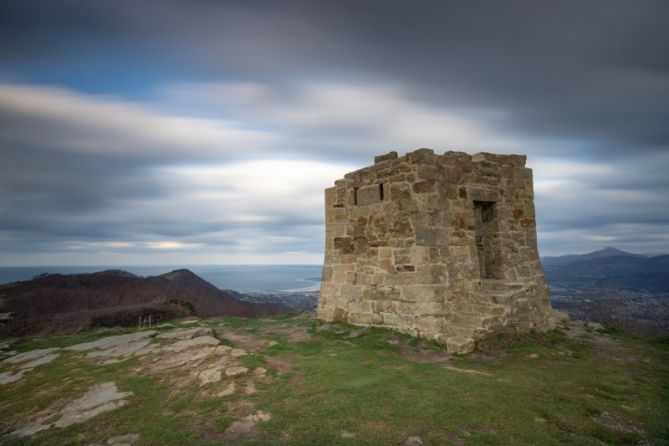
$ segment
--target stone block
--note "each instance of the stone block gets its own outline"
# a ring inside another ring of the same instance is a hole
[[[349,311],[349,314],[358,313],[371,313],[372,309],[371,301],[365,300],[350,300],[347,304],[347,311]]]
[[[333,267],[325,265],[327,266],[323,266],[322,271],[322,281],[330,281],[332,278],[332,268]]]
[[[381,287],[366,287],[363,292],[363,299],[375,300],[396,301],[400,299],[400,290],[395,288]]]
[[[445,318],[442,316],[418,316],[415,320],[417,329],[422,332],[433,333],[439,333],[444,331],[444,326]]]
[[[413,184],[413,192],[419,194],[425,193],[434,192],[436,187],[436,180],[425,180]]]
[[[499,188],[486,188],[478,186],[470,186],[468,192],[470,199],[474,201],[495,202],[500,200]]]
[[[376,164],[386,161],[393,160],[397,159],[398,155],[397,151],[392,151],[384,155],[376,156],[375,155],[374,162]]]
[[[391,259],[393,255],[393,249],[388,247],[380,247],[378,251],[379,255],[379,259]]]
[[[405,158],[408,162],[417,163],[421,163],[430,162],[434,157],[434,150],[427,148],[421,148],[411,152],[407,153]]]
[[[427,285],[410,285],[402,288],[401,297],[401,301],[416,302],[443,302],[445,298],[445,289],[443,286]]]
[[[449,337],[446,341],[446,345],[449,353],[456,354],[467,354],[473,352],[475,348],[475,343],[473,339],[468,337]]]
[[[345,309],[341,308],[334,308],[333,316],[332,320],[336,322],[347,323],[348,321],[348,313]]]
[[[380,190],[379,185],[372,185],[374,186],[362,187],[357,189],[356,194],[356,199],[355,201],[358,206],[363,206],[378,203],[380,202]]]
[[[416,283],[416,272],[405,272],[403,273],[391,273],[386,276],[386,285],[395,286],[406,285],[410,285]]]
[[[409,255],[410,259],[410,263],[416,265],[421,265],[425,264],[429,262],[430,253],[430,249],[428,247],[420,246],[417,246],[410,248],[410,252]]]
[[[382,300],[378,300],[376,301],[372,301],[372,309],[374,313],[396,313],[399,311],[397,306],[402,304],[401,302]]]
[[[419,228],[416,228],[415,233],[416,242],[415,242],[417,246],[431,247],[437,244],[438,237],[438,233],[436,229],[430,228],[423,227]]]
[[[363,325],[371,325],[372,321],[372,313],[348,313],[348,322],[352,324]]]

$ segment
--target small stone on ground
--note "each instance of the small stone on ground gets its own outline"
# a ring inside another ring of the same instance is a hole
[[[208,369],[200,372],[199,376],[200,382],[200,386],[202,386],[213,382],[217,382],[221,380],[221,369],[211,368],[213,369]]]
[[[403,446],[423,446],[424,444],[422,438],[419,436],[411,436],[407,438],[403,444]]]
[[[247,373],[248,372],[248,368],[240,366],[233,366],[235,367],[230,367],[225,370],[225,374],[229,377],[242,375]]]
[[[127,434],[113,437],[107,440],[106,444],[109,445],[120,446],[131,445],[139,440],[140,436],[139,434]]]
[[[222,397],[231,395],[235,393],[235,383],[233,382],[227,386],[220,392],[216,395],[219,397]]]

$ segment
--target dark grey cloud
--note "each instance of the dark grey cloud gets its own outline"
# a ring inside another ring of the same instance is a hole
[[[136,45],[150,59],[168,56],[175,65],[188,63],[204,75],[285,83],[315,78],[387,80],[404,84],[416,99],[465,108],[488,109],[498,113],[484,118],[494,124],[532,134],[588,142],[594,154],[628,153],[631,143],[638,150],[667,150],[669,110],[669,31],[664,22],[669,12],[669,5],[662,1],[606,1],[529,1],[493,2],[395,1],[179,2],[149,1],[96,3],[77,1],[61,3],[21,2],[8,9],[4,22],[17,34],[4,52],[12,54],[14,46],[51,49],[62,54],[71,53],[72,41],[89,35],[103,47],[112,41]],[[39,31],[30,33],[24,31],[36,22]]]

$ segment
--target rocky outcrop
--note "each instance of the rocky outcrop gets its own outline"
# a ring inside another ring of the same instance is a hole
[[[49,429],[53,427],[60,428],[64,428],[74,424],[82,423],[102,413],[117,409],[128,403],[127,397],[131,396],[133,392],[120,392],[114,382],[106,382],[92,386],[83,396],[70,402],[55,415],[51,413],[46,414],[36,420],[13,432],[13,435],[20,437],[26,437],[31,436],[41,431]]]
[[[256,393],[256,382],[267,384],[270,380],[264,367],[248,368],[239,363],[241,357],[247,356],[247,350],[223,345],[211,328],[198,326],[171,329],[161,332],[150,330],[121,335],[105,337],[97,340],[61,348],[40,349],[17,354],[12,353],[0,363],[4,371],[0,375],[0,384],[10,384],[22,379],[26,373],[36,367],[47,364],[62,355],[73,355],[103,366],[135,358],[138,363],[133,373],[153,375],[172,382],[174,386],[182,387],[197,383],[201,393],[212,396],[223,397],[239,393],[247,395]],[[64,404],[60,402],[45,408],[32,419],[14,430],[12,435],[19,437],[29,437],[47,429],[62,428],[86,421],[102,413],[120,408],[132,402],[132,393],[119,390],[114,382],[105,382],[92,385],[84,394]],[[269,415],[261,412],[240,420],[240,427],[253,429],[256,423],[268,420]],[[124,437],[118,440],[109,439],[107,444],[132,444]],[[8,342],[2,349],[11,347]]]

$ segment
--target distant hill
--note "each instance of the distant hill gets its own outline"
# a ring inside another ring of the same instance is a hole
[[[558,257],[547,257],[542,259],[547,280],[551,283],[561,282],[586,284],[598,287],[658,291],[669,291],[669,255],[663,255],[648,257],[642,255],[630,253],[613,248],[607,248],[602,250],[583,255],[570,255]]]
[[[246,317],[255,317],[286,312],[287,308],[276,304],[258,304],[242,302],[240,294],[233,291],[219,289],[188,270],[180,269],[159,276],[139,277],[126,271],[111,270],[88,274],[43,274],[31,280],[0,285],[0,313],[11,313],[11,317],[0,325],[0,335],[14,336],[40,332],[49,333],[80,330],[96,326],[131,325],[137,324],[140,318],[152,317],[152,323],[190,314],[200,317],[209,317],[227,315]]]
[[[578,255],[572,255],[574,254],[551,257],[552,256],[542,257],[542,262],[544,267],[553,266],[566,265],[589,260],[612,257],[629,257],[642,258],[647,256],[631,253],[611,247],[608,247],[603,249],[586,254]]]

